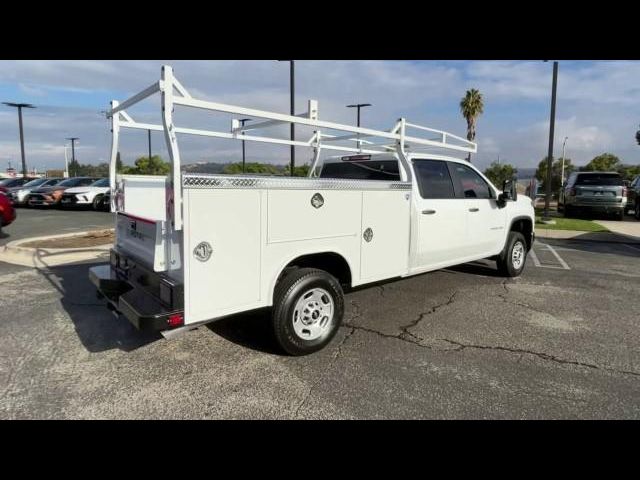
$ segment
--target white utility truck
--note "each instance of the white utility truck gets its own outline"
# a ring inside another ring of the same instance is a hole
[[[90,268],[90,278],[113,310],[125,315],[137,328],[159,330],[167,338],[217,319],[250,310],[271,306],[275,338],[287,353],[298,356],[319,350],[331,340],[341,323],[344,310],[343,290],[392,278],[410,276],[481,259],[494,259],[504,276],[517,277],[524,269],[527,254],[534,240],[534,212],[531,199],[516,194],[515,181],[507,181],[500,191],[469,162],[443,153],[476,153],[476,144],[451,134],[399,120],[390,131],[374,130],[319,120],[317,102],[309,101],[309,112],[294,116],[200,100],[191,96],[168,66],[163,66],[161,79],[123,103],[112,102],[109,112],[113,136],[110,178],[112,212],[116,212],[116,239],[109,264]],[[313,154],[309,178],[213,175],[181,173],[178,135],[190,135],[310,148]],[[115,175],[120,130],[124,128],[163,131],[172,165],[171,175],[164,177]],[[174,107],[188,107],[231,115],[231,131],[202,130],[175,126]],[[159,91],[161,95],[162,125],[138,123],[126,112],[129,107]],[[291,140],[258,135],[256,131],[284,124],[296,124],[300,138],[307,129],[309,140]],[[340,151],[342,156],[321,160],[321,151]],[[254,122],[241,126],[240,117],[251,117]],[[409,130],[423,136],[408,135]]]

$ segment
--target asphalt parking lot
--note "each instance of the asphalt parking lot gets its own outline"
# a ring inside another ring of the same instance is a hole
[[[16,208],[17,218],[11,225],[4,227],[0,239],[0,247],[12,241],[32,237],[50,235],[64,234],[97,229],[112,228],[115,222],[112,214],[108,212],[98,212],[88,209],[63,210],[44,207],[46,208]]]
[[[640,418],[640,246],[550,240],[537,242],[522,277],[506,280],[497,276],[491,262],[481,262],[396,281],[348,293],[344,326],[328,348],[312,356],[293,358],[280,354],[269,332],[267,311],[234,316],[170,341],[136,331],[124,318],[116,319],[96,297],[87,277],[88,265],[62,266],[39,270],[0,264],[0,339],[0,418],[265,418],[269,419],[318,418],[458,418],[467,419]]]

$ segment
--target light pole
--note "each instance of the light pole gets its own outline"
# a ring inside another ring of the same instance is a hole
[[[242,140],[242,173],[245,173],[245,140]],[[244,127],[245,123],[252,120],[253,119],[247,118],[243,118],[245,119],[240,119],[239,122],[240,122],[242,127]],[[243,134],[244,136],[244,131]]]
[[[372,106],[372,104],[365,103],[362,103],[358,104],[354,104],[345,106],[348,108],[356,108],[357,110],[357,126],[360,127],[361,125],[361,108]],[[359,139],[359,133],[358,136],[358,141],[357,143],[359,149],[361,145],[361,143]]]
[[[67,140],[71,140],[72,144],[72,163],[74,163],[74,166],[76,169],[74,177],[75,176],[77,175],[77,167],[75,167],[75,141],[79,139],[79,137],[69,137],[65,139]]]
[[[2,103],[8,106],[18,108],[20,141],[21,151],[22,164],[23,176],[27,178],[27,170],[25,157],[24,144],[23,126],[22,113],[22,108],[36,108],[33,104],[22,103],[4,102]]]
[[[65,169],[63,177],[66,178],[70,177],[69,176],[68,167],[68,160],[67,149],[68,147],[65,143],[64,147],[65,157]]]
[[[281,61],[286,61],[290,62],[290,115],[295,116],[295,60],[278,60]],[[295,146],[291,144],[291,149],[290,166],[291,176],[294,176],[295,158]],[[295,141],[295,124],[291,123],[290,128],[290,138],[292,142]]]
[[[562,154],[562,158],[561,177],[561,189],[564,184],[564,178],[565,158],[565,147],[568,137],[565,137],[563,143]]]
[[[547,163],[547,169],[546,190],[544,211],[542,219],[542,223],[554,223],[549,216],[549,207],[551,196],[552,166],[553,158],[553,150],[554,134],[555,120],[556,98],[557,84],[558,62],[554,60],[553,65],[552,90],[550,120],[549,143]]]
[[[152,130],[148,129],[148,151],[149,161],[151,161],[152,152],[151,149],[151,131]]]

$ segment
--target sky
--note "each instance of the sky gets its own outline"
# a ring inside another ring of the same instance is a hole
[[[483,94],[485,107],[477,125],[478,152],[472,161],[482,169],[496,159],[523,168],[534,167],[547,155],[552,71],[552,64],[539,61],[296,61],[296,113],[305,113],[308,98],[318,100],[320,119],[356,125],[355,110],[344,107],[351,103],[370,103],[374,105],[362,110],[362,127],[389,130],[401,116],[412,122],[466,137],[466,123],[459,111],[459,102],[467,89],[476,88]],[[24,111],[25,148],[28,168],[47,169],[64,168],[65,137],[77,137],[76,158],[82,163],[98,164],[109,160],[111,138],[109,124],[102,113],[113,99],[122,101],[159,79],[162,64],[172,65],[176,76],[195,98],[285,113],[289,112],[289,64],[275,61],[180,61],[163,60],[121,61],[41,61],[0,61],[0,101],[33,103],[37,108]],[[640,148],[634,138],[640,124],[640,61],[560,61],[559,68],[554,155],[560,157],[565,136],[567,157],[580,166],[603,152],[613,153],[629,164],[640,164]],[[226,162],[242,160],[240,142],[180,135],[179,144],[184,164],[206,161]],[[17,110],[0,104],[0,171],[10,164],[19,168],[20,156]],[[177,126],[230,131],[230,116],[177,107],[174,117]],[[122,136],[120,150],[124,164],[133,164],[134,159],[147,153],[146,131],[128,130]],[[247,143],[247,161],[288,163],[289,147]],[[158,94],[127,111],[138,121],[160,123],[160,98]],[[152,151],[168,158],[161,132],[152,133]],[[309,162],[312,152],[308,149],[296,149],[297,163]],[[288,129],[274,128],[271,134],[286,137]],[[309,137],[308,131],[300,130],[299,137]]]

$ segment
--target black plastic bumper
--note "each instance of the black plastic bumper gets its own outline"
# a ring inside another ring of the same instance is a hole
[[[179,327],[183,325],[183,310],[173,310],[168,308],[152,294],[120,277],[116,271],[109,265],[101,265],[89,268],[89,278],[113,308],[122,314],[139,330],[161,331]]]

